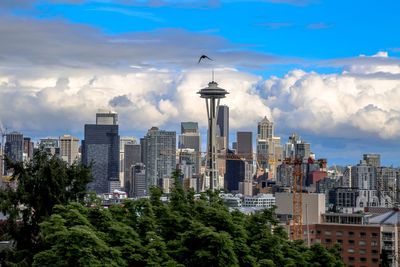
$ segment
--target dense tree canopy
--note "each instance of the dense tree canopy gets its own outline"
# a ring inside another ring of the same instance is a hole
[[[85,168],[77,165],[69,167],[56,160],[39,155],[31,164],[25,167],[15,168],[18,179],[22,179],[16,191],[8,190],[2,192],[2,209],[12,215],[9,220],[15,223],[19,213],[22,217],[21,224],[16,223],[14,231],[9,234],[17,243],[12,260],[8,256],[6,264],[12,266],[12,262],[19,262],[19,267],[23,258],[28,265],[40,266],[200,266],[344,266],[336,249],[328,250],[319,245],[308,248],[301,242],[290,242],[282,228],[278,226],[273,210],[265,210],[248,216],[237,211],[230,212],[215,192],[206,192],[197,200],[193,191],[185,192],[178,181],[179,172],[174,173],[175,185],[170,196],[170,201],[164,203],[160,199],[162,192],[157,188],[151,188],[151,197],[147,199],[127,200],[121,205],[115,205],[105,208],[100,205],[86,205],[83,201],[83,185],[90,181],[90,175]],[[20,235],[29,231],[29,238],[23,239]],[[26,257],[15,257],[19,252]],[[33,248],[31,255],[25,251]],[[18,243],[27,241],[29,239],[28,245]],[[26,232],[21,229],[30,226]]]
[[[39,239],[39,224],[48,218],[53,212],[54,205],[65,205],[72,201],[82,201],[87,193],[86,188],[87,184],[92,180],[90,169],[79,164],[74,164],[69,166],[59,158],[49,156],[45,151],[38,151],[34,156],[32,160],[26,163],[16,162],[6,159],[8,168],[12,168],[14,173],[11,181],[16,181],[16,188],[8,187],[0,189],[0,211],[6,214],[9,218],[6,225],[6,236],[0,238],[13,240],[15,244],[15,249],[4,255],[0,255],[4,265],[12,265],[12,261],[19,266],[29,266],[33,255],[37,252],[41,250],[41,242]]]

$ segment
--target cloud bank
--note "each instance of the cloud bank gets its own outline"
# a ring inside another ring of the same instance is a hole
[[[400,98],[400,68],[399,59],[390,57],[386,52],[382,51],[373,56],[364,56],[326,61],[319,64],[343,68],[343,72],[326,74],[295,69],[281,77],[264,77],[246,72],[244,67],[261,68],[266,65],[286,61],[278,57],[245,50],[243,46],[231,43],[225,39],[211,34],[195,33],[177,29],[161,29],[157,31],[116,35],[107,35],[91,27],[69,23],[59,20],[45,21],[4,16],[0,18],[0,60],[0,119],[9,129],[16,130],[32,129],[45,135],[48,131],[82,133],[84,123],[94,123],[94,115],[98,108],[111,108],[119,112],[122,129],[129,132],[144,131],[154,125],[166,129],[176,129],[181,121],[198,121],[202,127],[206,126],[206,115],[204,101],[195,93],[210,81],[210,69],[215,68],[217,82],[231,93],[222,102],[230,107],[231,130],[255,130],[258,121],[266,115],[274,121],[281,133],[289,134],[297,130],[316,136],[320,135],[344,138],[376,138],[382,140],[394,140],[400,136],[400,108],[397,103]],[[198,55],[210,53],[215,61],[197,65]]]

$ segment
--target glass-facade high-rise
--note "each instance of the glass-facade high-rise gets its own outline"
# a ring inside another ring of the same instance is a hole
[[[7,134],[6,135],[5,148],[4,152],[7,157],[13,161],[18,162],[23,161],[24,141],[22,133],[16,132],[12,132]],[[5,165],[5,173],[6,171],[7,165],[6,167]]]
[[[145,136],[146,154],[145,164],[146,168],[146,179],[149,186],[161,185],[164,179],[171,178],[171,173],[175,170],[176,166],[176,132],[172,131],[158,130],[160,129],[156,127],[152,127]]]
[[[223,138],[223,145],[219,144],[220,149],[228,149],[229,143],[229,107],[225,105],[220,105],[218,109],[217,126],[217,134],[218,136]]]
[[[108,193],[119,185],[119,147],[120,143],[119,136],[119,129],[117,124],[85,124],[84,140],[82,143],[82,162],[87,166],[92,166],[92,173],[94,178],[93,182],[89,184],[89,188],[99,194],[104,193]]]

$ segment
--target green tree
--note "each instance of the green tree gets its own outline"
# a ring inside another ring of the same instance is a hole
[[[91,176],[86,168],[76,165],[68,167],[63,162],[40,153],[29,165],[13,165],[16,179],[20,182],[16,190],[9,189],[1,191],[1,208],[11,215],[7,234],[17,241],[16,251],[7,254],[9,260],[6,266],[82,266],[165,266],[169,267],[198,266],[241,266],[245,267],[278,266],[343,266],[337,247],[327,249],[320,245],[315,245],[309,248],[301,241],[289,241],[283,228],[279,226],[273,209],[267,209],[247,216],[239,211],[230,211],[223,203],[217,191],[209,191],[202,193],[199,199],[195,199],[193,190],[184,190],[179,180],[180,172],[175,170],[173,177],[175,181],[167,202],[161,201],[162,191],[155,187],[151,188],[151,197],[134,200],[127,200],[120,204],[104,208],[97,201],[95,205],[86,206],[81,203],[85,195],[85,186]],[[16,222],[22,218],[21,224]]]
[[[40,250],[39,229],[39,224],[50,216],[53,212],[54,206],[58,204],[66,204],[72,201],[83,201],[86,191],[86,186],[92,179],[90,169],[82,165],[76,164],[69,166],[63,161],[56,157],[50,157],[46,152],[38,151],[30,162],[24,163],[20,162],[16,162],[6,159],[7,166],[14,171],[12,179],[17,185],[16,189],[9,187],[0,190],[0,210],[4,213],[8,215],[8,234],[16,245],[15,249],[5,254],[1,260],[7,262],[10,266],[13,262],[30,265],[33,255]]]

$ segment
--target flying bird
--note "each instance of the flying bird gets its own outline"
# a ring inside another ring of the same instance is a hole
[[[205,55],[204,55],[200,56],[200,57],[198,61],[198,65],[201,61],[201,60],[206,59],[213,61],[212,59]]]

